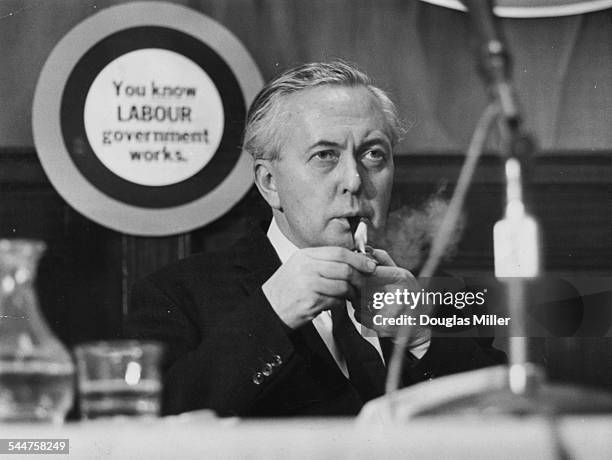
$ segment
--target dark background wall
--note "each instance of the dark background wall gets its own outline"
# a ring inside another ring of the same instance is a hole
[[[38,285],[43,309],[54,330],[67,344],[117,336],[127,309],[130,283],[162,265],[196,251],[230,244],[268,213],[254,189],[224,217],[189,234],[163,238],[142,238],[120,234],[95,224],[71,209],[49,184],[37,160],[31,133],[31,103],[38,75],[52,48],[70,28],[101,9],[123,1],[55,0],[3,0],[0,9],[0,236],[45,239],[49,249],[41,265]],[[398,152],[394,205],[417,205],[446,180],[451,192],[472,129],[486,101],[466,39],[467,23],[464,14],[411,0],[293,0],[175,1],[209,15],[230,29],[250,50],[266,81],[281,69],[298,62],[339,57],[355,62],[392,93],[411,128]],[[562,276],[612,277],[612,120],[612,9],[601,12],[563,18],[503,20],[515,61],[516,84],[531,128],[543,149],[534,161],[532,192],[535,213],[542,221],[547,269]],[[486,273],[492,269],[492,224],[500,217],[503,198],[500,161],[493,155],[484,158],[468,200],[466,231],[449,269],[465,274]],[[566,338],[545,340],[537,355],[555,379],[592,384],[612,389],[612,343],[606,338]]]

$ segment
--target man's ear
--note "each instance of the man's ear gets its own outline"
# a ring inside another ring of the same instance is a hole
[[[270,206],[274,209],[280,210],[281,208],[280,201],[276,185],[273,165],[272,165],[271,160],[257,159],[254,164],[255,182],[256,185],[261,194]]]

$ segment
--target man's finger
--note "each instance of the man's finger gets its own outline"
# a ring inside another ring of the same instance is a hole
[[[418,282],[412,273],[400,267],[379,265],[370,284],[376,283],[380,285],[389,284],[398,284],[407,285],[403,287],[409,287],[413,289],[420,289]]]
[[[392,266],[393,267],[397,266],[396,264],[391,257],[387,252],[381,249],[373,249],[372,247],[371,255],[378,261],[380,265],[388,266]]]
[[[344,299],[348,298],[349,295],[354,294],[355,290],[348,281],[340,280],[335,280],[323,278],[319,278],[315,283],[313,287],[314,291],[319,294],[325,296]]]
[[[317,270],[320,276],[328,279],[348,281],[351,285],[357,288],[361,288],[363,285],[363,274],[351,266],[345,263],[322,261],[317,262]]]
[[[354,252],[345,248],[339,247],[318,247],[316,248],[307,248],[302,250],[304,254],[314,259],[335,262],[345,263],[351,266],[357,270],[364,273],[372,273],[376,269],[377,263],[364,254]]]
[[[316,304],[315,309],[315,316],[321,312],[325,310],[330,310],[334,308],[346,307],[346,301],[342,298],[331,297],[322,295],[319,300]]]

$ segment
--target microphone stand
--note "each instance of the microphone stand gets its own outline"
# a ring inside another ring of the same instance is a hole
[[[527,326],[527,297],[530,281],[541,275],[540,236],[537,222],[527,211],[523,196],[525,163],[534,155],[535,145],[530,136],[523,130],[519,107],[511,81],[511,59],[503,39],[501,30],[493,13],[493,0],[464,0],[480,45],[478,53],[479,71],[494,103],[498,103],[501,138],[501,153],[505,161],[506,203],[504,217],[493,226],[495,275],[506,288],[506,303],[510,317],[508,387],[510,393],[498,401],[497,412],[548,414],[612,411],[612,398],[606,394],[567,385],[550,385],[545,382],[545,372],[529,360],[529,332]],[[481,403],[489,399],[487,406],[494,402],[485,396]]]
[[[556,415],[564,414],[612,412],[612,396],[607,393],[571,385],[550,384],[545,381],[545,372],[529,360],[529,332],[527,326],[527,297],[530,281],[541,275],[540,239],[538,224],[526,209],[523,196],[525,162],[534,155],[535,145],[530,136],[523,131],[519,108],[510,79],[510,59],[492,11],[492,3],[488,0],[464,0],[471,18],[474,29],[479,38],[479,69],[488,90],[493,103],[497,105],[499,126],[501,134],[501,153],[505,160],[506,201],[504,217],[494,225],[494,249],[495,275],[505,288],[507,305],[511,319],[509,339],[509,362],[507,378],[507,388],[496,388],[467,397],[463,396],[452,402],[447,401],[439,407],[430,407],[417,414],[422,415],[469,413],[528,415],[544,415],[548,420],[557,458],[567,458],[556,425]]]
[[[479,156],[492,125],[493,116],[497,116],[501,139],[501,153],[505,159],[506,203],[504,217],[494,225],[494,245],[495,275],[506,289],[506,301],[511,319],[509,343],[509,364],[506,376],[506,386],[492,382],[487,390],[482,388],[425,405],[418,410],[409,412],[411,417],[418,416],[472,414],[499,414],[543,416],[548,424],[556,459],[568,458],[556,422],[558,414],[612,413],[612,394],[566,384],[553,384],[546,382],[544,371],[530,361],[527,321],[527,297],[529,282],[540,275],[540,255],[539,232],[536,220],[527,212],[523,197],[525,162],[535,151],[534,142],[523,130],[518,106],[510,80],[510,59],[495,22],[491,3],[487,0],[465,0],[476,32],[480,36],[479,67],[492,101],[477,127],[448,210],[432,244],[432,248],[418,279],[433,276],[449,240],[448,236],[456,225]],[[388,370],[385,406],[392,419],[402,422],[401,395],[398,391],[402,370],[403,357],[408,338],[408,330],[399,331]]]

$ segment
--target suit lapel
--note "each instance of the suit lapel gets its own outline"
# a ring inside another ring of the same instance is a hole
[[[281,265],[280,259],[266,235],[260,228],[256,228],[251,235],[240,240],[235,246],[234,259],[235,265],[245,272],[241,280],[246,291],[250,293],[256,291],[268,280]],[[323,364],[327,379],[331,378],[339,383],[347,380],[342,373],[330,352],[312,323],[308,323],[295,332],[299,335],[298,341],[303,343],[307,349],[302,351],[309,355],[308,359],[312,365],[316,363]]]
[[[238,241],[235,247],[234,256],[234,263],[239,269],[244,271],[244,276],[240,277],[243,285],[247,292],[252,292],[260,288],[273,274],[280,267],[281,262],[266,235],[257,227],[252,234]]]

